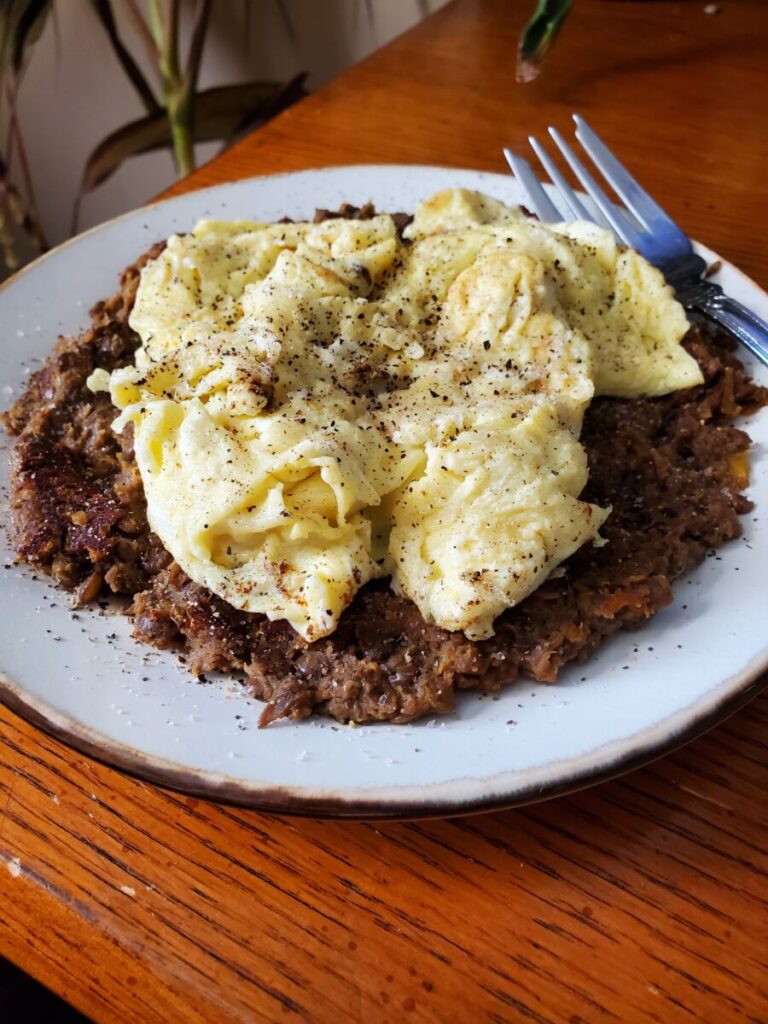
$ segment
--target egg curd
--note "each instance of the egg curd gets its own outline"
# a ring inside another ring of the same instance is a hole
[[[684,312],[660,274],[636,253],[619,248],[610,234],[586,222],[547,225],[480,193],[451,189],[421,204],[401,239],[390,216],[309,224],[201,221],[190,235],[170,237],[163,253],[144,268],[130,321],[142,342],[131,367],[91,375],[93,390],[108,390],[120,413],[115,430],[131,425],[152,528],[187,575],[239,609],[287,621],[310,642],[331,633],[358,589],[373,577],[392,576],[392,585],[415,601],[426,620],[476,639],[492,635],[494,618],[535,589],[559,563],[597,535],[609,511],[578,499],[587,479],[587,459],[578,438],[585,409],[594,395],[658,395],[702,382],[698,366],[679,344],[688,327]]]

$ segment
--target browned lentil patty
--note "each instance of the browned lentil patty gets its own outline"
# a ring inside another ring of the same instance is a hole
[[[131,362],[139,340],[127,323],[143,263],[163,249],[161,243],[123,273],[119,293],[92,309],[92,327],[79,337],[60,340],[45,366],[32,377],[25,393],[4,417],[6,428],[16,436],[11,494],[17,558],[49,573],[57,584],[74,591],[82,604],[108,592],[124,596],[136,638],[156,646],[177,648],[194,674],[218,670],[241,674],[257,697],[267,702],[262,725],[282,716],[330,715],[342,721],[388,720],[399,723],[453,708],[455,689],[497,690],[523,676],[552,683],[563,664],[585,660],[607,634],[643,623],[672,600],[672,581],[702,561],[707,551],[740,534],[739,516],[752,508],[745,496],[748,435],[731,424],[735,417],[768,402],[768,391],[755,385],[740,366],[729,338],[694,325],[684,343],[702,367],[706,384],[657,399],[597,399],[587,411],[582,438],[589,456],[590,476],[584,499],[614,508],[602,532],[608,541],[604,547],[584,546],[526,600],[497,619],[495,637],[476,643],[425,622],[414,603],[393,593],[386,580],[369,584],[359,592],[332,636],[308,645],[286,623],[238,611],[184,575],[148,527],[142,484],[133,456],[130,430],[117,437],[109,427],[117,412],[106,394],[91,394],[85,380],[97,366],[110,371]],[[347,206],[343,215],[372,215]]]

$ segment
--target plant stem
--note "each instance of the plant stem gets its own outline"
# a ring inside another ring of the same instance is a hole
[[[15,141],[20,163],[27,204],[22,204],[19,196],[14,188],[9,195],[9,207],[22,218],[19,222],[29,233],[35,245],[41,253],[46,251],[49,246],[40,222],[33,181],[17,109],[18,79],[13,74],[6,86],[9,111],[9,154],[12,148],[11,144]],[[5,175],[9,175],[9,167],[3,163],[2,171]]]
[[[167,5],[164,35],[164,48],[166,53],[167,69],[168,78],[176,81],[180,78],[179,65],[179,51],[178,44],[179,32],[180,10],[179,0],[166,0]]]
[[[573,0],[539,0],[533,16],[524,29],[518,45],[517,66],[517,82],[526,83],[532,81],[539,73],[542,62],[571,11]]]
[[[163,92],[164,104],[170,128],[176,167],[179,175],[190,173],[195,167],[193,121],[195,90],[210,7],[210,0],[199,1],[196,8],[189,56],[186,69],[182,75],[179,57],[179,26],[181,5],[179,0],[166,0],[164,5],[158,0],[149,0],[149,16],[151,33],[157,47]]]
[[[181,105],[174,112],[169,105],[168,113],[171,129],[175,159],[179,176],[186,175],[195,169],[194,142],[190,116],[181,112]]]
[[[167,43],[170,93],[168,103],[168,109],[178,170],[180,174],[189,173],[196,166],[194,152],[194,108],[200,68],[211,8],[211,0],[198,0],[194,16],[190,46],[183,75],[180,71],[178,53],[179,0],[169,0]]]

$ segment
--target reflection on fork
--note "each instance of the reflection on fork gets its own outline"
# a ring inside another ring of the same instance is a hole
[[[561,204],[557,204],[538,179],[528,161],[505,147],[504,154],[531,207],[540,219],[547,222],[557,222],[566,219],[586,219],[612,231],[619,241],[633,248],[662,271],[682,304],[701,313],[725,327],[763,363],[768,366],[768,324],[754,312],[725,294],[720,286],[704,278],[707,266],[703,258],[695,252],[690,239],[626,169],[582,117],[575,114],[576,138],[589,158],[623,205],[610,198],[571,146],[554,127],[549,132],[557,147],[590,199],[590,205],[573,188],[543,145],[534,136],[528,137],[531,147],[550,179]]]

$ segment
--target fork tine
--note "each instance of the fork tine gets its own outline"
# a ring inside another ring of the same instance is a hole
[[[592,177],[568,144],[554,127],[550,127],[548,131],[567,162],[582,185],[593,200],[597,207],[599,212],[593,219],[603,226],[613,230],[620,239],[630,246],[636,246],[637,241],[625,218],[617,216],[613,205],[607,195]]]
[[[557,208],[549,198],[527,161],[516,155],[509,149],[505,147],[503,151],[509,165],[516,179],[523,189],[528,200],[539,219],[545,222],[559,222],[563,219]]]
[[[636,180],[616,158],[610,150],[589,125],[580,115],[574,114],[573,119],[576,125],[576,137],[608,183],[621,198],[627,207],[643,226],[652,232],[661,222],[668,229],[673,229],[682,235],[683,233],[665,211],[639,184]]]
[[[557,189],[561,197],[575,218],[587,220],[591,219],[590,215],[579,199],[577,195],[551,158],[546,150],[533,135],[528,140],[538,159],[548,174],[550,179]]]

